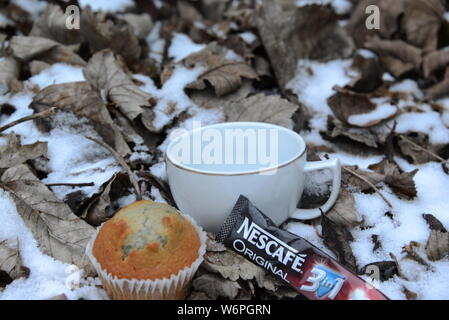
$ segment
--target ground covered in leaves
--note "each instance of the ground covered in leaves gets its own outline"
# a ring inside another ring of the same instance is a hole
[[[174,204],[166,181],[163,154],[171,133],[200,121],[204,125],[227,121],[264,121],[292,128],[306,138],[311,161],[329,157],[343,161],[343,186],[336,205],[325,217],[312,221],[286,221],[284,227],[314,243],[394,299],[449,299],[447,288],[449,281],[449,168],[446,161],[449,155],[449,15],[445,0],[294,0],[89,1],[60,1],[14,0],[0,2],[0,223],[0,299],[107,299],[83,251],[94,229],[122,207],[140,197]],[[205,260],[193,282],[190,299],[297,298],[296,293],[254,265],[210,239]],[[302,202],[303,207],[314,207],[326,200],[328,172],[310,175]],[[380,30],[367,30],[365,7],[373,3],[380,8]],[[81,7],[80,29],[67,30],[65,9],[69,4]]]

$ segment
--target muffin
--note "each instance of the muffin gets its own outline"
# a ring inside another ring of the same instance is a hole
[[[174,208],[166,204],[143,200],[134,203],[120,210],[109,220],[99,228],[87,248],[87,253],[99,275],[105,289],[111,299],[182,299],[186,297],[191,279],[202,261],[205,250],[205,234],[190,217],[181,214]]]

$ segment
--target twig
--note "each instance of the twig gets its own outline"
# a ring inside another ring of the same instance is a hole
[[[116,159],[127,173],[134,188],[136,192],[136,199],[138,200],[142,200],[141,191],[136,177],[121,155],[120,155],[111,147],[105,143],[94,138],[89,136],[86,136],[86,138],[97,143],[109,151]]]
[[[389,254],[396,266],[398,272],[398,276],[408,281],[409,280],[404,274],[397,258],[394,254],[390,252]]]
[[[79,187],[89,186],[93,186],[95,185],[94,182],[91,182],[87,183],[54,183],[46,184],[47,187],[62,186]]]
[[[27,116],[21,118],[11,122],[1,127],[0,128],[0,132],[2,132],[20,123],[36,119],[49,117],[49,116],[53,115],[56,111],[56,107],[52,107],[50,108],[45,110],[41,112]]]
[[[449,161],[439,156],[433,152],[424,148],[403,135],[399,135],[399,138],[402,139],[408,143],[412,145],[422,151],[426,153],[427,153],[440,161],[445,163],[449,163]]]
[[[405,245],[402,249],[403,249],[402,252],[407,254],[407,257],[430,269],[431,267],[414,249],[417,245],[416,243],[412,241],[409,245]]]
[[[377,193],[381,196],[381,197],[387,204],[390,208],[393,208],[392,204],[390,203],[388,199],[385,198],[385,197],[376,186],[367,179],[354,171],[350,169],[343,166],[342,168],[346,171],[360,179],[366,183]]]

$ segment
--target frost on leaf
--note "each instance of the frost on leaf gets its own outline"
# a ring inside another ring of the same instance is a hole
[[[242,78],[253,79],[259,78],[258,76],[251,66],[249,66],[246,62],[229,60],[213,51],[213,47],[209,46],[197,53],[192,54],[183,60],[183,64],[188,67],[203,67],[204,71],[200,74],[197,80],[187,86],[187,88],[201,90],[206,88],[206,83],[209,83],[214,89],[217,96],[221,96],[236,90],[242,85]]]
[[[88,274],[92,274],[93,271],[88,260],[85,255],[85,250],[87,243],[93,235],[94,228],[73,214],[69,207],[61,201],[42,183],[33,174],[26,165],[18,165],[7,170],[2,174],[0,187],[9,192],[15,203],[18,212],[37,242],[40,249],[46,254],[54,258],[67,263],[74,264],[81,268],[85,268]]]

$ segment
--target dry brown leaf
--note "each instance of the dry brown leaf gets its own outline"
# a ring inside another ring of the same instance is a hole
[[[30,72],[32,76],[38,74],[44,70],[50,67],[51,67],[51,65],[45,62],[38,60],[34,60],[29,63]]]
[[[404,293],[408,301],[409,300],[417,300],[418,296],[418,294],[408,289],[404,286],[403,286],[402,290]]]
[[[143,91],[136,86],[120,66],[115,56],[111,50],[104,50],[95,54],[89,61],[83,72],[87,80],[99,90],[103,90],[106,96],[117,105],[119,109],[129,120],[133,121],[139,118],[147,129],[151,131],[155,131],[153,124],[154,115],[151,109],[153,99],[151,95]]]
[[[325,215],[322,215],[321,220],[322,231],[322,235],[324,239],[324,244],[331,250],[335,253],[339,261],[344,265],[353,271],[357,271],[357,265],[356,260],[353,254],[350,244],[354,239],[350,233],[345,226],[336,223]]]
[[[95,229],[73,214],[68,206],[57,198],[47,187],[38,180],[26,165],[18,165],[5,171],[0,179],[3,184],[2,187],[9,192],[15,203],[19,214],[37,242],[40,249],[46,254],[56,259],[67,263],[74,264],[81,268],[85,268],[87,274],[94,274],[93,268],[91,267],[85,254],[85,250],[87,243],[93,235]]]
[[[384,72],[383,68],[378,58],[366,58],[359,54],[354,57],[353,62],[351,68],[355,69],[359,71],[360,76],[347,86],[346,87],[357,93],[368,93],[373,91],[380,87],[383,83],[382,77]]]
[[[0,241],[0,271],[6,272],[12,280],[14,280],[23,277],[28,277],[29,273],[29,269],[23,265],[18,242],[17,241],[12,245],[6,241]]]
[[[230,122],[235,121],[251,121],[271,123],[286,127],[291,127],[292,123],[291,117],[298,108],[298,106],[282,98],[278,95],[273,95],[267,96],[263,93],[260,93],[236,102],[234,102],[224,110],[226,120]]]
[[[52,40],[40,37],[13,36],[10,41],[9,48],[13,56],[20,60],[24,61],[28,61],[32,59],[36,58],[44,53],[46,53],[53,49],[59,45],[58,43]]]
[[[354,48],[352,40],[338,24],[338,17],[329,6],[312,5],[297,7],[292,3],[288,5],[282,4],[278,1],[263,1],[256,15],[257,29],[271,62],[280,88],[284,91],[287,83],[295,75],[298,59],[308,59],[326,61],[350,56]]]
[[[67,296],[64,294],[60,294],[58,295],[57,295],[47,299],[48,300],[68,300]]]
[[[65,45],[74,44],[82,42],[82,38],[81,33],[79,29],[68,29],[66,26],[67,16],[58,5],[48,4],[44,11],[41,14],[34,22],[31,32],[30,31],[29,36],[42,37],[53,40]]]
[[[407,62],[403,62],[403,61],[392,56],[381,56],[380,59],[385,68],[389,72],[396,78],[400,78],[410,72],[414,70],[415,70],[415,65],[414,67],[413,63]]]
[[[342,181],[345,185],[349,186],[354,187],[363,192],[372,191],[372,187],[367,183],[363,180],[344,170],[343,169],[342,176]],[[354,172],[368,181],[372,184],[376,186],[383,182],[385,177],[383,174],[375,172],[371,172],[360,169],[356,166],[350,166],[349,169]]]
[[[105,142],[112,146],[120,155],[125,156],[132,153],[125,141],[120,131],[114,123],[99,93],[90,83],[84,82],[73,82],[47,86],[42,90],[36,94],[30,107],[38,113],[51,107],[55,107],[66,112],[71,112],[78,116],[87,118],[91,120],[91,124]],[[51,127],[51,123],[49,122],[42,125],[47,128]],[[47,122],[46,119],[40,119],[37,123]]]
[[[400,198],[411,199],[415,198],[417,195],[417,190],[413,178],[419,169],[408,172],[402,172],[396,163],[392,162],[386,158],[379,163],[369,166],[370,170],[371,169],[382,175],[383,175],[383,180],[392,190],[394,194]]]
[[[330,211],[325,215],[329,218],[336,223],[344,226],[350,228],[360,224],[361,220],[356,210],[355,205],[355,200],[353,194],[345,188],[341,188],[338,198],[336,202]]]
[[[417,195],[417,190],[413,178],[418,171],[418,168],[410,172],[404,172],[400,173],[396,167],[395,170],[391,174],[387,174],[385,178],[385,182],[399,198],[404,198],[409,200],[414,199]]]
[[[91,225],[98,226],[109,218],[116,210],[112,210],[111,203],[121,197],[128,195],[131,187],[131,183],[128,176],[123,173],[117,173],[113,175],[114,176],[102,185],[97,193],[91,197],[92,199],[80,216]]]
[[[408,258],[415,261],[420,264],[424,266],[429,270],[431,267],[427,261],[423,258],[421,256],[416,250],[420,247],[419,243],[415,241],[410,241],[410,243],[402,247],[402,253],[406,253],[406,258]]]
[[[176,207],[176,205],[172,195],[171,192],[170,188],[167,182],[158,177],[154,175],[149,171],[142,171],[144,170],[137,172],[137,176],[138,176],[140,180],[146,183],[150,186],[153,186],[158,189],[163,199],[169,204]]]
[[[449,66],[447,66],[445,71],[445,75],[442,81],[424,90],[425,94],[424,98],[427,100],[434,100],[448,95],[449,93]]]
[[[355,145],[354,142],[363,147],[368,147],[377,149],[379,146],[379,138],[377,134],[367,129],[361,128],[354,128],[346,126],[342,123],[334,118],[329,116],[327,124],[328,128],[327,132],[324,133],[326,137],[336,143],[339,139],[343,143],[347,143],[350,147],[348,151],[357,152],[354,148]]]
[[[259,287],[272,291],[277,291],[274,283],[266,278],[266,271],[262,268],[252,263],[244,257],[237,254],[229,250],[222,252],[207,252],[202,267],[207,271],[220,274],[223,278],[235,281],[240,279],[246,281],[255,279]]]
[[[7,93],[11,88],[11,84],[12,80],[17,79],[19,75],[20,67],[19,63],[13,58],[11,57],[4,57],[4,58],[0,60],[0,94],[3,95]]]
[[[189,295],[186,299],[187,300],[212,300],[206,293],[199,291],[191,291]]]
[[[449,234],[446,229],[441,222],[434,216],[430,214],[423,214],[423,217],[426,221],[429,226],[430,230],[430,234],[426,244],[426,253],[429,260],[434,261],[440,260],[445,257],[449,254]]]
[[[205,293],[208,297],[215,300],[221,297],[221,298],[234,299],[238,294],[241,288],[241,286],[235,281],[225,279],[219,276],[214,274],[209,273],[201,275],[193,280],[192,286],[194,290],[200,291]]]
[[[217,96],[221,96],[236,90],[242,85],[242,78],[253,79],[259,78],[256,73],[246,62],[228,60],[216,53],[211,46],[209,46],[199,52],[191,54],[183,60],[184,65],[191,67],[202,66],[206,69],[199,75],[197,80],[187,86],[187,88],[201,90],[206,89],[206,83],[210,83],[214,89]]]
[[[426,163],[435,159],[428,153],[421,151],[423,150],[404,139],[399,138],[397,142],[400,151],[411,163],[418,164]],[[407,132],[403,134],[400,134],[404,136],[408,139],[420,146],[428,150],[432,150],[434,148],[429,144],[429,139],[427,134],[419,132]]]
[[[365,43],[365,47],[374,51],[381,56],[382,60],[389,72],[396,76],[400,76],[411,69],[419,70],[422,60],[422,50],[401,40],[383,40],[376,36],[372,38]]]
[[[26,160],[34,159],[47,154],[47,142],[36,142],[32,144],[26,145],[21,145],[19,136],[12,133],[8,135],[8,137],[6,145],[0,146],[0,169],[9,168],[25,162]]]
[[[51,64],[58,62],[81,66],[85,66],[86,62],[81,57],[75,53],[68,47],[61,44],[55,41],[41,37],[19,36],[13,36],[9,44],[9,49],[15,58],[21,61],[29,61],[33,59],[38,59]]]
[[[442,0],[405,0],[404,5],[404,15],[401,21],[402,27],[405,33],[408,43],[421,48],[425,51],[434,50],[437,48],[438,42],[438,33],[443,22],[444,21],[443,16],[445,12],[445,7]]]
[[[404,0],[361,0],[354,9],[348,22],[347,29],[353,38],[357,46],[358,47],[362,47],[367,39],[372,36],[379,34],[384,38],[389,38],[394,34],[398,32],[400,26],[399,23],[399,19],[404,10]],[[381,13],[380,16],[380,30],[366,28],[366,21],[368,16],[365,9],[370,5],[376,5]]]
[[[425,78],[429,78],[431,74],[435,71],[439,69],[445,68],[449,62],[449,51],[441,50],[437,51],[433,51],[425,55],[423,61],[423,71]]]
[[[142,14],[126,13],[118,17],[122,19],[128,23],[132,28],[134,35],[139,39],[145,39],[148,34],[150,31],[153,25],[151,18],[147,13]]]
[[[232,93],[227,94],[223,96],[217,96],[214,92],[212,88],[208,88],[204,90],[200,91],[193,90],[188,93],[191,100],[197,105],[203,108],[208,109],[223,108],[224,110],[234,103],[237,103],[247,97],[254,90],[251,84],[251,80],[244,80],[240,88]]]
[[[123,20],[111,20],[106,14],[101,12],[94,14],[91,9],[88,7],[82,11],[80,24],[82,34],[89,44],[90,49],[94,53],[104,49],[109,49],[123,57],[127,63],[131,63],[139,58],[141,53],[141,49],[137,37],[134,35],[132,27]]]
[[[431,232],[426,245],[426,250],[427,256],[431,261],[435,261],[440,260],[445,257],[449,254],[449,233],[445,232],[441,232],[436,230],[431,230]]]
[[[431,230],[434,230],[445,233],[447,230],[439,220],[431,214],[423,214],[423,218],[425,219]]]
[[[398,112],[390,113],[381,113],[374,118],[370,117],[363,121],[354,121],[352,116],[367,114],[375,112],[378,106],[369,99],[369,96],[353,92],[349,90],[337,87],[333,89],[338,91],[327,100],[329,106],[338,119],[347,124],[357,127],[368,127],[376,125],[394,116]]]

